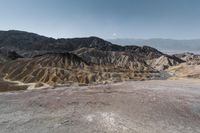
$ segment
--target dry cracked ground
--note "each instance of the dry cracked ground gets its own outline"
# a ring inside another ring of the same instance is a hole
[[[136,81],[124,82],[115,84],[83,87],[66,87],[51,89],[18,91],[14,92],[4,92],[0,93],[0,133],[200,133],[200,80],[184,79],[180,79],[178,80]]]

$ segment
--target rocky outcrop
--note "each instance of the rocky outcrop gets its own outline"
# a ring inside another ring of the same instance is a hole
[[[167,72],[169,72],[173,77],[178,78],[186,78],[184,77],[191,78],[195,78],[200,79],[200,55],[196,55],[192,53],[183,53],[181,54],[175,54],[174,56],[178,58],[180,58],[180,59],[185,61],[185,63],[182,63],[176,66],[170,67],[168,70],[167,68]]]
[[[185,62],[189,65],[200,65],[200,55],[195,54],[191,53],[184,53],[180,54],[173,55],[176,56],[176,57],[181,59],[185,61],[187,61]]]
[[[22,58],[23,57],[19,55],[14,51],[9,51],[1,49],[0,50],[0,63],[6,62],[7,61],[14,60],[18,58]]]
[[[171,68],[167,69],[167,72],[171,74],[173,77],[174,78],[195,78],[200,79],[200,66],[198,65],[188,65],[187,63],[183,63],[181,64],[176,66],[170,67]]]
[[[103,66],[108,65],[112,65],[117,67],[121,67],[133,70],[153,70],[152,68],[147,65],[143,58],[140,58],[140,56],[136,54],[133,54],[128,52],[120,51],[121,52],[115,51],[104,51],[93,48],[83,48],[75,51],[73,51],[73,53],[79,56],[85,60],[91,63],[92,63]]]
[[[169,67],[178,65],[184,62],[184,61],[174,56],[162,55],[164,56],[162,56],[158,58],[156,58],[152,60],[147,60],[147,64],[151,66],[152,68],[156,68],[154,69],[161,71],[159,70],[164,70],[169,68]]]

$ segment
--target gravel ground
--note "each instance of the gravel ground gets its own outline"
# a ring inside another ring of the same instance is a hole
[[[132,81],[109,85],[104,85],[84,87],[65,87],[53,89],[39,90],[25,90],[14,92],[8,92],[0,93],[0,133],[79,133],[200,133],[200,80],[180,79],[181,80]]]

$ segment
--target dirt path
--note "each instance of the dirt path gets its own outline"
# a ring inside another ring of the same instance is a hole
[[[200,133],[200,80],[190,80],[183,79],[181,80],[146,81],[125,82],[112,85],[103,85],[92,87],[79,87],[59,88],[52,90],[32,90],[13,92],[0,93],[0,133],[57,133],[136,133]]]

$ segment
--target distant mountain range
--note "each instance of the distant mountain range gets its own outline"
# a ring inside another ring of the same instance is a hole
[[[200,53],[200,39],[188,40],[182,40],[166,39],[162,39],[158,38],[154,39],[125,39],[121,38],[123,39],[109,39],[107,40],[115,44],[128,45],[137,45],[142,46],[144,45],[154,47],[163,52],[172,53],[192,52],[196,53]]]

